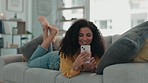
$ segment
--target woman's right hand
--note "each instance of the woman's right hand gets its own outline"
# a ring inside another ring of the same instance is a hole
[[[89,53],[85,51],[81,53],[80,53],[76,59],[73,64],[73,70],[80,71],[83,64],[85,64],[86,61],[88,61],[88,57],[91,56],[91,53]]]

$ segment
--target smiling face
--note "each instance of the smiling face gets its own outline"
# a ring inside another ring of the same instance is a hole
[[[93,36],[93,34],[91,30],[87,27],[84,27],[80,29],[79,34],[79,45],[88,45],[92,42]]]

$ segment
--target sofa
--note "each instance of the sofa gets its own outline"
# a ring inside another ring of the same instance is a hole
[[[20,48],[18,54],[12,54],[8,55],[0,56],[0,83],[147,83],[148,81],[147,76],[148,78],[148,63],[146,63],[136,56],[136,60],[139,61],[141,60],[141,62],[131,63],[122,63],[118,61],[120,60],[114,60],[119,62],[119,63],[107,65],[109,61],[105,61],[103,62],[102,60],[109,60],[107,54],[110,50],[110,49],[115,53],[119,53],[116,55],[122,55],[123,50],[116,52],[118,49],[122,49],[120,47],[113,51],[113,47],[115,47],[116,43],[118,48],[118,45],[122,44],[122,47],[127,50],[124,46],[128,46],[125,41],[130,41],[130,43],[134,43],[133,45],[137,45],[135,49],[139,49],[138,50],[134,50],[132,57],[136,55],[135,54],[141,57],[147,57],[148,53],[147,51],[148,49],[148,26],[148,22],[145,22],[145,23],[133,29],[122,35],[118,35],[108,36],[104,37],[105,43],[105,47],[106,51],[103,57],[100,64],[105,64],[103,71],[103,74],[99,74],[86,72],[81,72],[81,74],[72,78],[65,78],[61,73],[59,70],[55,70],[39,68],[32,68],[28,67],[27,62],[27,58],[31,57],[26,55],[31,55],[31,49],[35,49],[40,44],[42,40],[42,36],[40,36],[34,39],[29,42],[27,42],[31,44],[27,44]],[[58,50],[59,46],[59,43],[63,37],[58,35],[57,39],[53,45],[51,45],[51,49],[52,47],[54,51]],[[136,28],[139,27],[143,27],[139,29]],[[121,40],[125,40],[122,43]],[[129,44],[130,46],[131,48],[131,44]],[[132,50],[133,49],[128,49],[130,50]],[[36,45],[34,44],[37,43]],[[112,60],[114,59],[109,59]]]
[[[45,69],[41,68],[29,68],[26,61],[24,61],[24,57],[23,54],[17,54],[13,55],[10,55],[0,56],[0,83],[147,83],[148,81],[147,76],[148,78],[148,63],[126,63],[111,65],[105,68],[103,72],[103,75],[98,75],[95,73],[82,72],[81,74],[77,76],[70,79],[68,78],[63,77],[63,76],[60,71],[56,70]],[[106,49],[108,49],[109,46],[118,39],[119,35],[115,35],[113,36],[109,36],[105,37],[104,36]],[[59,40],[58,41],[59,43]]]

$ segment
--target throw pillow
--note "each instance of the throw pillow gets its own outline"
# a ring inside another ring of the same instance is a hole
[[[117,35],[113,35],[112,38],[112,43],[119,39],[120,35],[116,34]]]
[[[140,51],[140,52],[137,53],[135,59],[134,57],[134,62],[148,62],[148,38],[145,42],[143,47]]]
[[[101,59],[101,60],[97,67],[96,73],[99,74],[103,74],[103,72],[104,68],[110,65],[121,63],[127,63],[131,61],[143,46],[143,45],[145,41],[148,37],[148,21],[147,21],[143,23],[138,25],[133,28],[132,28],[120,36],[119,39],[118,39],[112,44],[111,45],[105,52],[102,58]]]
[[[20,52],[18,53],[22,53],[25,58],[25,61],[28,61],[32,55],[35,50],[36,50],[37,46],[41,44],[43,40],[43,36],[41,35],[35,38],[29,42],[27,43],[23,46],[18,49]],[[49,49],[51,51],[52,50],[51,45]]]
[[[106,36],[105,38],[104,36],[105,44],[105,50],[108,49],[109,45],[110,46],[112,42],[112,36]]]

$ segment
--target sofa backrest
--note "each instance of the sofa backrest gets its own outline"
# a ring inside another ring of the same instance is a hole
[[[105,43],[105,49],[106,49],[114,42],[118,39],[120,35],[114,35],[112,36],[106,36],[104,37]],[[55,42],[54,44],[53,42],[53,50],[57,51],[58,50],[59,50],[60,41],[63,39],[63,36],[57,36],[57,38]]]
[[[58,51],[59,50],[59,46],[61,41],[63,38],[63,36],[57,36],[56,40],[53,44],[53,49],[54,51]]]
[[[37,47],[37,46],[41,44],[43,40],[43,36],[41,35],[35,38],[29,42],[27,43],[23,46],[19,48],[18,49],[17,53],[19,54],[23,54],[26,59],[26,61],[30,58]],[[113,36],[108,36],[104,37],[105,43],[105,49],[107,50],[110,45],[118,39],[119,35],[115,35]],[[56,41],[52,44],[50,49],[52,50],[53,47],[53,51],[58,51],[59,50],[59,46],[61,41],[63,38],[63,36],[57,36],[57,37]]]

